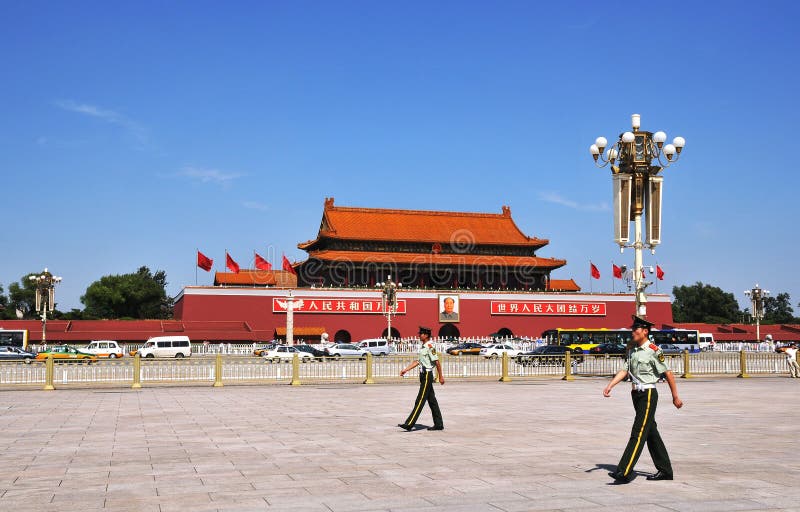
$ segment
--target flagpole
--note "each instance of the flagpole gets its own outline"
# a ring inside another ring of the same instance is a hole
[[[613,267],[614,269],[615,264],[613,260],[612,261],[612,294],[616,293],[615,292],[615,285],[614,281],[616,278],[616,276],[614,274]]]
[[[590,293],[593,293],[593,281],[594,277],[592,275],[592,263],[590,259]]]
[[[658,293],[658,282],[660,279],[659,280],[658,277],[655,279],[656,289],[656,293]],[[659,268],[658,261],[656,261],[656,267]]]
[[[196,260],[195,262],[195,284],[197,287],[198,283],[198,274],[197,270],[198,266],[197,267],[197,262]],[[196,257],[195,259],[197,260],[197,254],[199,254],[199,248],[196,248]]]

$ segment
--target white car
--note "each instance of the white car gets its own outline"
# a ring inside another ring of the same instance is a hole
[[[278,346],[271,350],[270,350],[264,354],[265,359],[275,362],[288,361],[293,360],[295,354],[297,354],[301,362],[308,362],[314,359],[313,355],[307,352],[299,351],[295,347],[287,346]]]
[[[502,356],[503,353],[507,353],[510,358],[516,357],[522,351],[515,349],[512,345],[506,344],[494,344],[480,350],[479,355],[484,357],[489,358],[495,359]]]
[[[347,357],[351,357],[366,358],[367,351],[354,344],[339,343],[325,349],[328,356],[336,358]]]
[[[96,355],[100,358],[121,358],[124,354],[122,349],[116,341],[110,340],[97,340],[95,341],[91,341],[83,351],[89,353]]]

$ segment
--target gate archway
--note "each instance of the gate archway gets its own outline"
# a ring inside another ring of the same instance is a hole
[[[456,326],[452,324],[448,323],[441,326],[438,332],[438,337],[447,339],[451,339],[455,340],[460,338],[460,332]]]

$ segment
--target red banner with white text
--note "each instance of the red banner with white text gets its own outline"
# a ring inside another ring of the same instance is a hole
[[[538,315],[571,316],[604,316],[607,314],[606,309],[606,304],[602,302],[562,302],[540,301],[491,301],[491,315],[529,315],[533,316]]]
[[[328,313],[351,314],[380,314],[384,313],[382,299],[374,299],[336,298],[305,298],[295,297],[292,302],[293,313]],[[273,313],[286,313],[288,306],[288,300],[280,298],[273,298]],[[406,300],[398,299],[395,314],[406,314]]]

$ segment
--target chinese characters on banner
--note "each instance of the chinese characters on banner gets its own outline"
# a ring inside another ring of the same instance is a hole
[[[601,302],[594,303],[590,302],[556,302],[534,301],[491,301],[491,315],[543,315],[606,316],[606,304]]]
[[[328,298],[298,298],[293,299],[293,313],[339,313],[362,314],[383,314],[383,305],[381,299]],[[273,298],[273,313],[285,313],[288,306],[286,299],[277,298]],[[406,300],[398,299],[395,314],[406,314]]]

